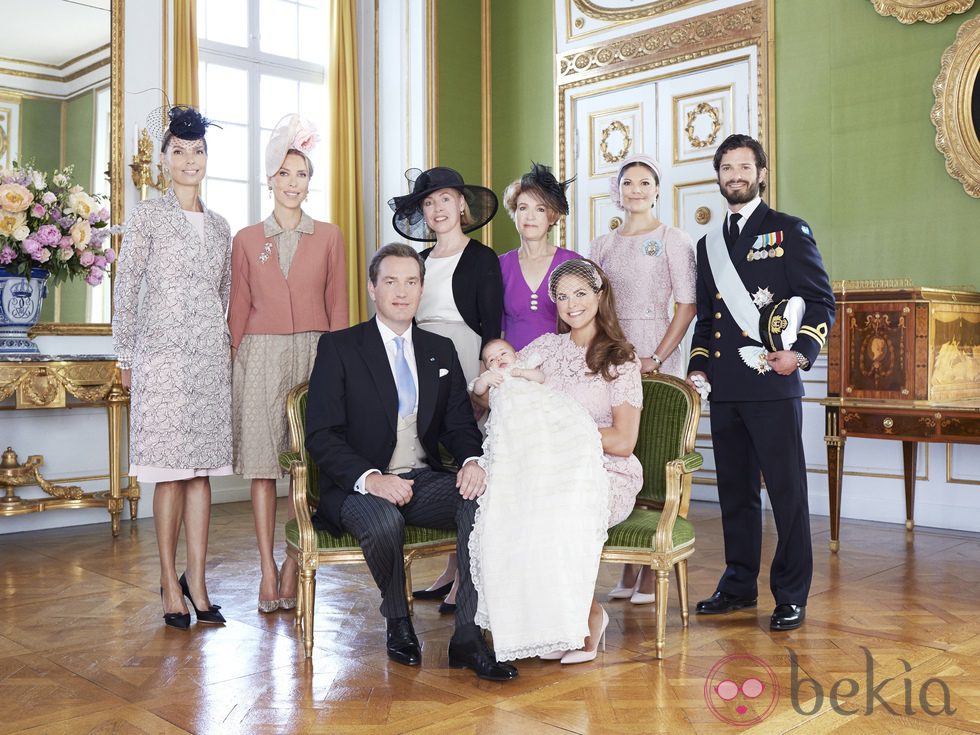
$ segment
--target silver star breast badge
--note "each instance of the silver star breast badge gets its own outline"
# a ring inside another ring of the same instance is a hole
[[[753,302],[757,308],[762,308],[772,303],[773,301],[773,295],[768,288],[759,287],[759,288],[752,297]]]

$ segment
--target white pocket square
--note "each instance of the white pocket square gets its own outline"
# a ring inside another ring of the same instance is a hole
[[[449,370],[445,368],[440,368],[438,374],[440,378],[445,376],[449,374]]]

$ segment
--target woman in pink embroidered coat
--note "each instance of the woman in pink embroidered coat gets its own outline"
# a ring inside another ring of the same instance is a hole
[[[283,118],[273,132],[266,150],[266,172],[275,203],[273,213],[262,222],[245,228],[236,235],[233,245],[231,303],[228,317],[233,355],[233,425],[235,473],[251,481],[251,494],[262,574],[258,597],[258,611],[265,613],[295,608],[298,569],[294,561],[287,556],[280,573],[273,554],[276,514],[276,480],[284,475],[278,463],[278,454],[288,448],[286,398],[291,388],[309,379],[321,333],[349,327],[345,247],[341,232],[335,225],[314,220],[300,208],[308,193],[313,170],[309,155],[318,137],[313,126],[294,113]],[[292,502],[287,511],[292,517]]]

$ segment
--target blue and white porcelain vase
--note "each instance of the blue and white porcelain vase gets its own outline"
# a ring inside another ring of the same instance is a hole
[[[37,322],[40,316],[43,300],[47,292],[48,271],[37,268],[32,268],[30,280],[24,276],[10,273],[0,267],[0,356],[9,355],[38,354],[39,349],[36,343],[28,337],[28,332]]]

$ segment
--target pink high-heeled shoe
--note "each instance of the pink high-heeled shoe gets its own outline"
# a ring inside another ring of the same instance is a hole
[[[597,636],[592,636],[595,640],[596,646],[591,650],[581,649],[567,652],[561,659],[562,665],[580,663],[592,661],[596,658],[600,643],[605,653],[605,635],[609,622],[609,617],[604,608],[599,607],[602,613],[602,622]]]

